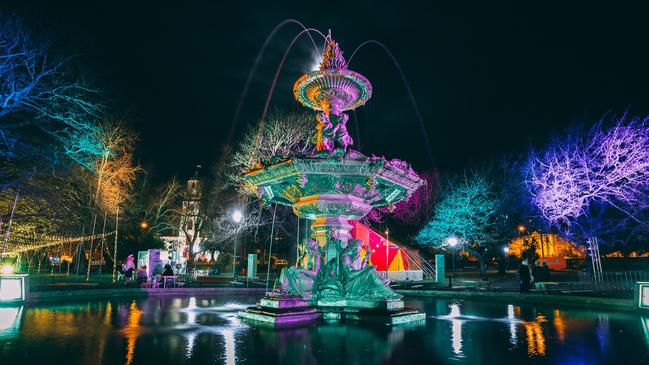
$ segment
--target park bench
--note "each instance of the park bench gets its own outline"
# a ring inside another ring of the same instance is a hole
[[[533,292],[545,294],[552,293],[570,294],[587,293],[593,293],[593,288],[585,283],[577,282],[540,282],[535,284],[535,288],[530,290]]]
[[[200,286],[212,284],[231,284],[233,281],[231,277],[225,276],[199,276],[197,277],[196,278],[196,283]]]
[[[555,292],[559,291],[559,286],[560,288],[561,283],[557,282],[539,282],[535,283],[535,288],[530,291],[546,294],[550,291],[551,292]]]
[[[452,280],[452,289],[463,289],[489,291],[491,286],[490,280],[486,279],[478,279],[474,280],[460,279],[453,279],[449,278],[449,280]]]

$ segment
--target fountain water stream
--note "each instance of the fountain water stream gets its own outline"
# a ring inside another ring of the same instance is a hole
[[[261,161],[243,177],[245,187],[267,202],[290,206],[298,217],[311,220],[311,237],[303,243],[298,268],[291,267],[282,271],[279,289],[266,294],[258,305],[238,314],[244,319],[274,325],[290,324],[322,318],[329,320],[365,320],[393,324],[425,320],[425,316],[413,310],[405,309],[399,295],[388,286],[388,280],[377,273],[374,266],[368,265],[369,252],[363,257],[362,241],[351,238],[351,220],[362,219],[373,207],[390,206],[399,201],[408,199],[424,182],[405,161],[366,156],[350,148],[353,142],[346,128],[348,117],[345,112],[363,105],[371,98],[372,84],[362,75],[349,69],[338,45],[329,34],[326,38],[326,46],[319,70],[307,73],[297,80],[293,89],[294,96],[302,105],[315,111],[316,147],[314,153],[285,160],[273,159],[265,165]]]
[[[367,40],[359,45],[352,53],[351,57],[349,59],[349,64],[358,51],[368,44],[374,44],[381,48],[388,55],[399,74],[406,90],[416,115],[419,126],[426,145],[428,155],[431,161],[433,161],[433,156],[427,131],[423,122],[423,117],[422,117],[409,83],[396,58],[388,48],[381,42],[374,40]]]

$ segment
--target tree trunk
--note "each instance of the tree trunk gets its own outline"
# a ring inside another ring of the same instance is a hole
[[[485,268],[485,262],[483,255],[477,255],[479,262],[480,276],[483,277],[486,275]]]
[[[507,255],[505,254],[506,255],[502,255],[499,260],[498,271],[499,274],[505,274],[507,265]]]

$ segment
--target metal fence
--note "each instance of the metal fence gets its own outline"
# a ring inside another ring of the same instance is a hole
[[[623,291],[633,291],[635,283],[639,281],[649,281],[649,272],[641,271],[623,271],[615,272],[605,271],[601,273],[601,282],[595,282],[594,278],[592,273],[583,272],[579,274],[579,281],[592,283],[592,286],[600,290]]]

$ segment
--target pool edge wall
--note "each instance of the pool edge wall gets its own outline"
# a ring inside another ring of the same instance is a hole
[[[99,299],[103,298],[128,296],[137,297],[181,295],[204,295],[225,293],[244,294],[255,294],[265,292],[264,288],[234,288],[220,287],[216,288],[180,288],[176,289],[162,288],[157,289],[143,288],[102,289],[80,290],[54,291],[31,292],[25,303],[36,304],[43,302],[66,300],[75,300],[93,298]]]
[[[445,299],[494,300],[527,303],[573,305],[586,305],[594,307],[605,307],[620,310],[632,310],[636,308],[633,299],[623,299],[596,297],[589,297],[562,295],[542,294],[522,294],[510,292],[470,292],[452,291],[430,290],[396,290],[396,292],[408,297],[429,297]]]

